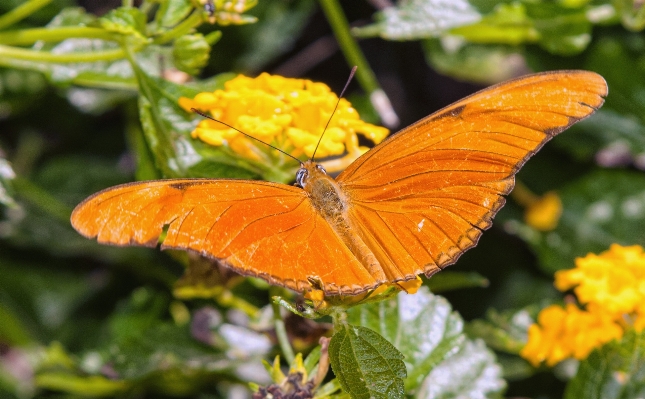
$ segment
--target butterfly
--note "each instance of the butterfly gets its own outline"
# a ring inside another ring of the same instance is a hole
[[[161,248],[189,250],[214,259],[241,274],[259,277],[271,283],[299,291],[322,290],[326,295],[358,294],[383,285],[411,280],[422,274],[429,276],[457,261],[461,254],[475,245],[505,201],[503,196],[513,189],[515,175],[525,162],[549,140],[570,126],[594,113],[603,103],[609,89],[601,75],[585,71],[558,71],[529,75],[489,87],[424,118],[390,137],[357,159],[335,179],[327,174],[322,166],[311,160],[303,163],[297,172],[295,186],[269,182],[231,179],[175,179],[137,182],[112,187],[92,195],[76,207],[70,221],[80,234],[106,244],[156,246],[161,235],[166,231]]]

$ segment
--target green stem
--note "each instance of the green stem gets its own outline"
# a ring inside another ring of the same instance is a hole
[[[203,18],[201,10],[195,10],[190,16],[186,18],[172,29],[160,35],[154,39],[154,44],[163,44],[168,42],[176,38],[186,34],[190,32],[195,28],[199,26],[203,22]]]
[[[19,60],[59,63],[78,63],[104,61],[110,61],[124,58],[125,52],[121,49],[107,50],[83,53],[80,52],[76,53],[54,54],[49,52],[28,50],[9,46],[0,45],[0,59],[5,58],[11,58]]]
[[[64,223],[69,223],[72,209],[60,201],[45,190],[26,179],[21,177],[16,177],[12,182],[12,186],[20,197],[44,211],[48,214]]]
[[[38,10],[51,2],[53,0],[30,0],[13,9],[5,14],[0,16],[0,29],[3,29],[29,16]]]
[[[291,365],[293,364],[295,357],[293,350],[289,342],[284,322],[281,317],[280,310],[280,306],[275,301],[271,301],[272,305],[274,321],[274,325],[279,345],[286,361]],[[273,297],[278,295],[277,288],[272,286],[269,291],[270,296]]]
[[[69,82],[75,85],[85,87],[102,89],[117,90],[138,91],[138,86],[134,78],[130,79],[116,80],[105,80],[102,78],[92,78],[76,77]]]
[[[357,66],[356,76],[360,84],[365,91],[370,94],[380,88],[375,76],[360,48],[350,32],[350,26],[337,0],[320,0],[320,4],[323,11],[332,28],[340,47],[348,62],[350,67]]]
[[[38,41],[60,41],[71,38],[88,38],[108,40],[114,40],[113,34],[101,28],[83,27],[61,27],[59,28],[39,28],[0,32],[0,43],[8,45],[30,45]]]
[[[394,111],[388,98],[385,93],[381,88],[373,72],[360,48],[351,33],[349,24],[337,0],[320,0],[321,7],[327,18],[330,24],[341,49],[350,67],[357,66],[356,76],[358,81],[361,86],[370,96],[370,100],[375,108],[384,124],[389,127],[394,127],[398,125],[399,121],[398,117]]]

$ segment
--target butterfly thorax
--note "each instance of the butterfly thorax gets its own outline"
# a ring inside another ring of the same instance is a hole
[[[307,161],[297,173],[297,184],[301,186],[308,194],[313,206],[319,213],[322,216],[336,228],[347,228],[344,215],[347,207],[347,199],[334,179],[328,175],[322,165],[316,163],[312,161]]]
[[[346,195],[335,180],[327,174],[322,166],[312,161],[306,161],[296,175],[297,184],[306,191],[314,208],[328,223],[349,249],[378,282],[383,281],[386,277],[379,263],[373,253],[360,237],[356,233],[348,216],[349,201]]]

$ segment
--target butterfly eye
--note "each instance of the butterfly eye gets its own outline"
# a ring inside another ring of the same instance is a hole
[[[316,164],[316,167],[318,170],[319,171],[325,174],[326,174],[326,171],[322,165],[318,164],[317,166]]]
[[[306,179],[308,175],[308,171],[305,169],[302,168],[298,170],[296,174],[296,184],[301,187],[304,187],[305,183],[305,179]]]

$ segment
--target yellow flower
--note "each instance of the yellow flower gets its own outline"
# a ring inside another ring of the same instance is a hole
[[[527,224],[540,231],[549,231],[556,228],[562,213],[562,203],[559,196],[556,192],[548,192],[541,197],[537,198],[526,208],[524,217]]]
[[[307,80],[286,78],[263,73],[255,79],[241,75],[225,83],[225,89],[209,93],[200,93],[192,99],[181,97],[178,103],[187,111],[193,108],[208,112],[216,119],[232,126],[251,136],[271,144],[302,160],[310,159],[327,123],[329,124],[315,155],[319,158],[342,155],[346,156],[325,165],[328,171],[337,171],[342,169],[367,150],[366,146],[359,148],[357,134],[361,134],[376,144],[380,143],[389,133],[388,129],[363,122],[346,99],[341,99],[336,112],[332,114],[338,98],[327,85]],[[202,120],[192,133],[193,137],[215,146],[227,146],[240,155],[260,162],[270,162],[281,156],[264,144],[248,138],[233,129],[211,120]]]
[[[622,337],[624,328],[610,315],[603,312],[602,308],[595,307],[590,310],[582,310],[573,304],[567,304],[565,308],[555,305],[550,306],[542,310],[538,317],[538,323],[530,326],[528,332],[528,342],[519,354],[536,366],[545,361],[548,366],[552,366],[568,358],[573,357],[580,360],[586,358],[591,351],[605,343]]]
[[[569,270],[558,271],[555,275],[555,285],[560,291],[565,291],[574,287],[574,291],[581,304],[597,304],[613,314],[619,315],[632,313],[640,309],[645,301],[645,254],[642,247],[638,246],[623,247],[614,243],[609,250],[598,255],[589,254],[585,257],[576,259],[576,268]]]
[[[624,247],[613,243],[609,250],[598,255],[592,254],[576,259],[576,268],[569,270],[557,271],[555,277],[555,287],[562,291],[573,289],[579,301],[586,309],[581,309],[573,304],[567,304],[565,309],[559,306],[550,306],[542,310],[538,317],[538,323],[530,326],[528,332],[528,342],[519,354],[536,366],[545,360],[550,367],[569,357],[584,359],[594,349],[614,339],[620,339],[627,328],[633,328],[641,332],[645,327],[645,252],[641,246]]]

